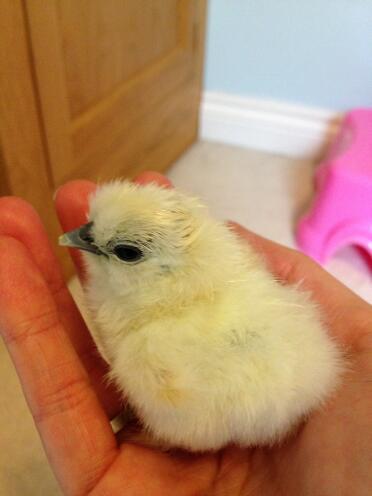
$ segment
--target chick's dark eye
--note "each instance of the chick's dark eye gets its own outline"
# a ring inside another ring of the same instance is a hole
[[[113,249],[114,254],[120,259],[124,261],[131,262],[135,262],[140,260],[143,256],[143,252],[137,247],[136,246],[120,244],[121,245],[116,245]]]

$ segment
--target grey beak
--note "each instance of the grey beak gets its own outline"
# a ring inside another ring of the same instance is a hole
[[[93,221],[86,224],[59,237],[59,245],[78,249],[83,250],[99,255],[103,253],[97,246],[95,246],[93,237],[91,233],[91,229],[93,225]]]

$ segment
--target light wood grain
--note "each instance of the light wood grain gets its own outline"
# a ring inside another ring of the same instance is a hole
[[[0,25],[0,56],[1,66],[0,89],[0,114],[1,128],[0,132],[1,146],[1,193],[19,196],[33,204],[40,215],[50,235],[51,239],[55,241],[60,231],[52,204],[53,185],[51,181],[50,170],[45,151],[37,99],[35,90],[29,50],[29,44],[22,3],[18,0],[10,2],[2,0],[0,4],[1,8]]]
[[[85,0],[80,2],[49,0],[46,5],[42,0],[26,1],[37,83],[40,90],[40,98],[52,178],[55,186],[77,177],[96,179],[118,176],[130,176],[135,171],[143,170],[151,161],[153,169],[164,170],[185,148],[197,136],[198,114],[201,83],[205,2],[198,0],[126,0],[111,0],[104,2],[97,0]],[[163,154],[153,152],[156,148],[163,149]],[[161,125],[166,117],[167,126]],[[173,135],[167,128],[174,128]]]
[[[112,91],[119,85],[173,49],[175,45],[178,27],[177,20],[178,0],[139,0],[133,1],[111,0],[65,0],[57,3],[60,32],[63,43],[63,57],[66,70],[66,79],[72,116],[76,115]]]
[[[34,66],[36,82],[36,89],[40,105],[42,121],[46,142],[46,151],[51,169],[51,178],[54,187],[56,186],[53,175],[53,170],[71,166],[74,160],[72,150],[70,135],[70,114],[65,69],[62,56],[62,40],[60,36],[57,10],[58,0],[34,0],[24,2],[30,40],[30,50]]]

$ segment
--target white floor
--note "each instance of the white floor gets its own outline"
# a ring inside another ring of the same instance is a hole
[[[296,247],[294,233],[296,222],[311,200],[313,171],[315,166],[309,161],[293,159],[235,147],[212,143],[200,142],[195,145],[174,164],[168,175],[176,186],[201,198],[210,208],[211,213],[218,218],[238,221],[250,229],[264,236],[291,247]],[[347,247],[338,252],[327,264],[325,268],[365,299],[372,303],[372,261],[368,261],[358,250],[352,247]]]

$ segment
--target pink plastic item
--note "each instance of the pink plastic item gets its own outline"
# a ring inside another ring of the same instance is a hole
[[[317,169],[315,176],[316,194],[311,208],[300,221],[297,231],[297,241],[301,250],[322,264],[338,249],[342,246],[351,244],[361,246],[372,258],[372,109],[359,109],[349,112],[346,116],[339,133],[326,158]]]

